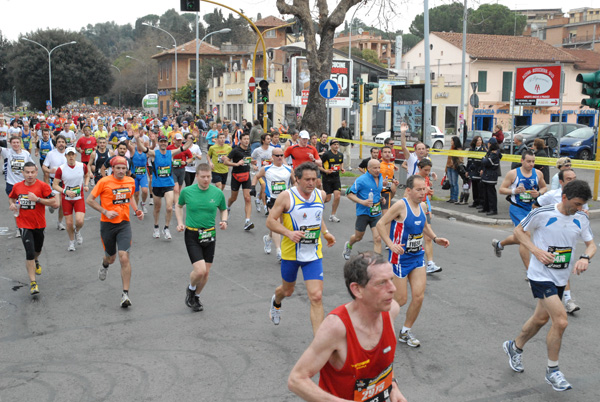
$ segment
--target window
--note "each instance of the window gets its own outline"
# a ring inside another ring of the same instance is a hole
[[[512,89],[513,73],[511,72],[503,72],[502,77],[502,99],[500,99],[504,102],[509,102],[510,100],[510,94]]]
[[[189,62],[189,70],[188,75],[189,79],[195,79],[196,60],[194,59],[190,59]]]
[[[454,106],[446,106],[445,111],[445,123],[444,130],[447,134],[452,135],[456,134],[457,123],[458,111],[458,107]]]
[[[478,74],[478,92],[487,92],[487,71],[479,71]]]
[[[159,72],[161,74],[159,74],[161,82],[163,79],[163,66],[161,63],[159,66]]]
[[[277,33],[276,30],[270,30],[272,31],[268,31],[264,34],[264,38],[275,38],[277,37]]]

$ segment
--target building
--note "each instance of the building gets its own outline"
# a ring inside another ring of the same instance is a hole
[[[339,50],[344,49],[348,49],[349,46],[356,48],[362,51],[368,49],[375,52],[380,62],[393,68],[395,61],[395,54],[394,50],[395,46],[395,40],[384,40],[381,36],[372,34],[370,32],[361,30],[359,32],[355,32],[351,35],[348,33],[339,34],[334,40],[334,48]]]

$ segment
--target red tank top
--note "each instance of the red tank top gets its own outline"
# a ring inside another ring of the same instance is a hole
[[[376,347],[368,351],[363,349],[358,340],[345,304],[333,310],[330,314],[337,315],[342,321],[346,327],[347,355],[346,360],[341,370],[336,370],[329,362],[321,369],[320,374],[319,386],[324,390],[334,395],[347,400],[367,402],[374,401],[384,402],[389,400],[392,387],[393,371],[393,362],[395,354],[396,339],[390,318],[389,312],[382,312],[383,328],[380,340]]]

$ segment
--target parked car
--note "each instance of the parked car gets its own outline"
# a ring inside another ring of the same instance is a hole
[[[587,160],[592,160],[594,155],[594,132],[592,128],[588,127],[583,127],[570,132],[561,139],[560,144],[560,156],[567,156],[571,158]]]
[[[523,140],[526,145],[531,148],[533,142],[536,138],[540,138],[544,139],[546,146],[552,150],[552,154],[553,156],[558,145],[558,138],[562,137],[571,132],[577,129],[587,127],[585,125],[570,123],[565,123],[561,124],[557,122],[552,123],[541,123],[532,125],[527,127],[518,133],[523,136]],[[505,138],[503,145],[503,153],[512,153],[510,146],[511,141]]]
[[[431,126],[431,131],[430,129],[431,137],[431,141],[430,146],[435,149],[440,149],[444,148],[445,144],[445,136],[443,132],[439,128],[435,126]],[[376,135],[374,138],[375,143],[379,144],[383,144],[385,140],[390,137],[390,131],[386,131]]]
[[[470,144],[472,140],[475,136],[481,136],[484,144],[488,144],[487,143],[492,136],[493,133],[491,131],[481,130],[474,130],[472,131],[468,131],[467,133],[467,137],[465,143],[464,145],[463,143],[463,148],[465,149],[469,148]]]

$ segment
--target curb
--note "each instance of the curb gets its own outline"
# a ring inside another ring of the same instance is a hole
[[[489,225],[506,226],[513,226],[512,220],[510,219],[490,218],[482,217],[471,214],[459,212],[452,210],[440,207],[432,206],[432,212],[437,216],[445,218],[454,218],[458,220],[470,223],[479,224]]]

